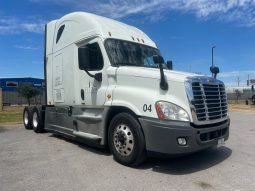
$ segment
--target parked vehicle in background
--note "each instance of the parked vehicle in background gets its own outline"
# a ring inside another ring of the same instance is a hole
[[[253,104],[255,104],[255,96],[254,83],[251,87],[252,95],[251,99]]]
[[[33,128],[36,133],[47,131],[59,134],[100,147],[109,147],[117,161],[125,165],[137,165],[143,162],[148,155],[162,154],[167,155],[184,155],[223,144],[228,138],[230,121],[228,114],[225,87],[223,83],[215,78],[189,73],[173,71],[171,62],[165,63],[155,43],[142,31],[132,26],[110,19],[84,12],[76,12],[64,16],[58,20],[50,21],[45,28],[45,80],[47,89],[46,96],[46,105],[24,108],[24,124],[27,129]]]
[[[255,104],[255,92],[254,87],[255,83],[255,79],[249,79],[251,80],[247,80],[247,86],[250,86],[251,88],[251,97],[249,99],[253,102],[251,103]]]

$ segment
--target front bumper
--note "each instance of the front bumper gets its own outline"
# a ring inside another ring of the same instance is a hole
[[[161,121],[157,119],[149,118],[139,118],[140,123],[142,127],[144,133],[146,144],[146,148],[149,153],[157,153],[171,155],[182,155],[191,153],[195,152],[217,145],[218,139],[223,138],[227,140],[229,136],[229,130],[230,120],[228,119],[220,123],[212,124],[200,126],[195,126],[189,122],[171,121]],[[185,137],[187,141],[187,145],[183,146],[179,145],[177,141],[178,137]]]

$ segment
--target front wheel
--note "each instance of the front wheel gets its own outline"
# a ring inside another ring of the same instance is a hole
[[[131,166],[135,166],[141,164],[146,159],[145,144],[144,136],[140,125],[136,119],[131,115],[127,113],[120,113],[113,118],[110,124],[109,130],[108,133],[108,142],[110,149],[114,156],[115,160],[122,164]]]

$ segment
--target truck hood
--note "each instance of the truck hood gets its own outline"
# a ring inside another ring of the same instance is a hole
[[[122,66],[117,69],[117,74],[120,75],[126,75],[130,76],[146,78],[155,79],[160,79],[160,72],[159,68],[154,68],[138,67],[126,66]],[[167,78],[167,80],[184,82],[187,77],[198,76],[203,76],[201,75],[192,73],[182,72],[177,71],[169,70],[164,69],[164,73]]]

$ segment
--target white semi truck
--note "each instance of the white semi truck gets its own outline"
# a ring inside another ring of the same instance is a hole
[[[45,27],[45,52],[44,59],[46,90],[46,105],[25,107],[23,115],[25,129],[33,129],[37,133],[45,131],[56,133],[70,138],[100,147],[109,147],[115,159],[125,165],[137,165],[144,161],[146,156],[160,154],[177,156],[191,153],[216,146],[227,140],[229,136],[229,126],[230,122],[228,114],[226,96],[224,84],[215,78],[195,74],[173,71],[168,64],[165,64],[155,43],[142,31],[132,26],[110,19],[84,12],[76,12],[64,16],[58,20],[50,21]]]

